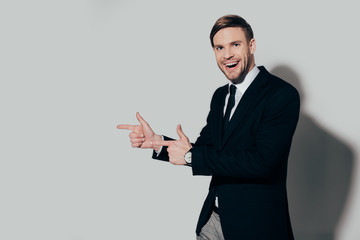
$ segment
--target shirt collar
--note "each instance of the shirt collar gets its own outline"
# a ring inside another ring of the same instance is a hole
[[[258,67],[255,65],[251,71],[246,75],[244,81],[238,84],[233,84],[237,87],[237,91],[238,89],[242,95],[244,94],[246,90],[250,85],[256,77],[260,71]],[[230,81],[228,87],[230,88],[231,83]]]

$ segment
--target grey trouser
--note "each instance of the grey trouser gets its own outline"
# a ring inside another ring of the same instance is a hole
[[[218,214],[214,212],[212,212],[212,213],[209,220],[208,221],[203,227],[201,230],[200,235],[195,239],[200,240],[224,240],[224,238],[221,227],[220,223],[220,219]]]

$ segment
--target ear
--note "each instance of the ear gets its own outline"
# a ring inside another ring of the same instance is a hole
[[[250,53],[253,54],[255,53],[256,47],[256,42],[254,38],[252,38],[249,43]]]

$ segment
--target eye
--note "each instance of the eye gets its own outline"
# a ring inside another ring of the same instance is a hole
[[[233,47],[234,46],[235,47],[239,47],[241,45],[238,43],[234,43]]]
[[[215,48],[217,49],[215,50],[219,51],[223,49],[223,47],[219,46]]]

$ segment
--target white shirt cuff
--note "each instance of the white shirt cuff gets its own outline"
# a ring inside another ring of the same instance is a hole
[[[163,148],[163,146],[160,146],[160,147],[159,151],[155,151],[157,150],[154,151],[158,154],[156,156],[157,158],[160,154]],[[162,139],[162,141],[164,141],[164,137],[165,136],[161,135]]]

